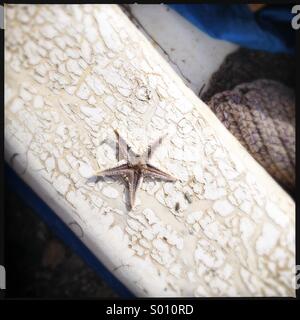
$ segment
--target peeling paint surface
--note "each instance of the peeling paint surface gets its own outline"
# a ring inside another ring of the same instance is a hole
[[[113,5],[5,5],[5,157],[15,170],[64,221],[108,268],[117,277],[138,296],[294,296],[295,234],[295,206],[293,201],[257,163],[221,124],[205,104],[194,95],[117,6]],[[136,153],[143,153],[145,147],[167,132],[167,137],[153,155],[153,164],[179,178],[175,183],[156,181],[143,181],[135,206],[131,211],[126,210],[125,186],[111,179],[95,183],[91,177],[97,172],[116,165],[114,130],[118,130]]]

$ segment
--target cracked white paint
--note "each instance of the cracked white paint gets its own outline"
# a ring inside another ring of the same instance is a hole
[[[5,62],[5,158],[16,171],[37,193],[76,233],[101,261],[131,290],[139,296],[295,296],[293,286],[295,257],[294,244],[294,202],[252,158],[221,124],[205,104],[194,95],[117,6],[113,5],[5,5]],[[113,129],[117,129],[137,154],[145,151],[146,146],[164,134],[169,133],[153,156],[153,164],[179,178],[174,184],[146,179],[138,191],[136,205],[129,213],[126,208],[125,186],[119,181],[107,179],[95,183],[91,176],[102,170],[117,165],[115,150],[116,138]]]

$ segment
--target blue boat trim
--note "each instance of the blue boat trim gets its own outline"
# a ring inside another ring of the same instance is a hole
[[[114,276],[81,241],[77,237],[73,231],[66,225],[44,201],[40,199],[36,193],[18,176],[8,164],[5,164],[5,180],[6,186],[10,187],[14,191],[22,198],[27,205],[34,209],[34,210],[58,237],[61,239],[89,265],[121,298],[135,298],[135,296],[125,287],[123,283]]]
[[[282,52],[290,54],[295,54],[295,31],[291,26],[291,21],[293,17],[291,12],[292,4],[272,6],[268,6],[254,13],[244,4],[167,4],[195,26],[212,37],[232,42],[244,47],[259,50],[263,50],[275,53]]]

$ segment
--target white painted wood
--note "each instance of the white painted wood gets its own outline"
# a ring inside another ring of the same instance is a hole
[[[22,178],[63,220],[107,267],[115,275],[138,296],[294,296],[295,236],[295,203],[223,126],[206,105],[183,83],[181,79],[116,5],[74,5],[70,6],[52,5],[6,6],[5,59],[5,158]],[[96,184],[91,177],[97,172],[116,165],[114,128],[120,133],[138,154],[144,151],[146,146],[164,134],[168,136],[154,154],[152,163],[179,178],[175,183],[144,181],[137,195],[136,207],[128,213],[125,203],[125,186],[118,181],[106,180]]]
[[[204,90],[204,85],[207,86],[211,76],[219,67],[227,55],[236,50],[238,46],[229,42],[213,38],[201,31],[175,11],[171,9],[166,5],[151,5],[133,4],[129,5],[132,16],[137,20],[132,20],[140,26],[140,30],[146,35],[149,40],[154,41],[154,46],[160,52],[182,79],[188,87],[189,87],[198,95],[201,89]]]

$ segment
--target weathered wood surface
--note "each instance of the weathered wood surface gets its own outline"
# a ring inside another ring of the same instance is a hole
[[[186,85],[198,95],[206,90],[210,79],[213,73],[217,71],[226,56],[237,49],[238,45],[211,37],[199,29],[175,11],[171,9],[166,5],[148,5],[150,4],[142,5],[132,4],[126,6],[126,12],[132,21],[147,38],[181,78]]]
[[[122,282],[138,296],[294,296],[295,234],[295,206],[293,201],[231,135],[203,102],[199,100],[116,5],[52,6],[38,5],[13,5],[5,8],[5,157],[13,168]],[[167,132],[167,137],[153,155],[152,164],[179,178],[177,182],[144,181],[138,193],[135,208],[128,213],[125,206],[124,185],[116,181],[102,181],[97,184],[89,178],[99,171],[116,165],[114,128],[121,134],[137,153],[143,152],[145,147]]]

